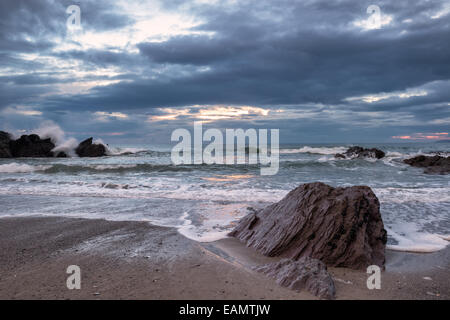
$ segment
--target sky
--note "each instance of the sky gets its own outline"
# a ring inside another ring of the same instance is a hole
[[[450,0],[395,1],[357,0],[223,0],[146,0],[0,0],[0,130],[21,134],[46,124],[57,124],[70,136],[78,138],[93,136],[110,143],[169,143],[172,130],[179,128],[192,129],[194,121],[203,121],[205,128],[280,129],[280,143],[380,142],[431,141],[450,139]],[[66,11],[71,4],[80,7],[79,27],[72,11]]]

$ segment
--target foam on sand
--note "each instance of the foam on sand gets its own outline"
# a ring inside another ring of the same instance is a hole
[[[398,251],[420,253],[432,253],[444,249],[449,243],[450,239],[450,235],[444,236],[438,234],[434,234],[422,231],[418,232],[418,227],[412,223],[403,223],[401,226],[397,225],[395,229],[386,227],[388,231],[389,236],[393,237],[398,243],[394,245],[388,245],[387,249]]]

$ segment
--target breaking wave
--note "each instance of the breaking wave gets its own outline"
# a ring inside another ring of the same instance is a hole
[[[307,146],[297,149],[282,149],[280,150],[280,154],[288,154],[305,153],[314,154],[329,155],[333,155],[337,153],[341,153],[346,151],[348,147],[312,147]]]
[[[0,165],[0,173],[31,173],[37,171],[43,171],[48,169],[52,166],[40,165],[33,165],[14,163],[8,163],[10,164],[6,164]]]

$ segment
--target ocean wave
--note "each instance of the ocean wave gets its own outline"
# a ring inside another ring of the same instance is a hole
[[[0,173],[30,173],[38,171],[43,171],[48,169],[52,166],[44,165],[33,165],[14,163],[8,163],[10,164],[6,164],[0,165]]]
[[[280,149],[280,154],[288,154],[305,153],[314,154],[329,155],[333,155],[337,153],[342,153],[344,152],[349,148],[345,147],[312,147],[307,146],[297,149]]]
[[[185,171],[187,172],[192,171],[192,168],[188,166],[176,166],[169,164],[168,165],[162,164],[128,164],[130,165],[122,164],[104,164],[82,165],[73,165],[55,164],[42,170],[45,173],[78,173],[82,172],[97,173],[116,173],[139,172],[174,172]]]
[[[438,234],[430,233],[422,231],[418,232],[418,227],[412,223],[402,223],[401,227],[398,225],[394,228],[386,228],[390,237],[392,237],[398,243],[387,245],[387,249],[396,251],[420,253],[429,253],[436,252],[443,249],[448,245],[449,245],[448,236],[443,236]]]
[[[416,152],[408,152],[404,153],[396,151],[390,151],[386,152],[386,158],[397,159],[403,159],[412,158],[421,155],[433,157],[432,156],[440,155],[438,156],[446,157],[450,156],[450,152],[444,151],[428,151],[424,152],[420,150]]]
[[[375,193],[379,199],[381,203],[394,203],[398,204],[409,203],[435,203],[450,202],[450,187],[428,188],[399,188],[389,187],[387,188],[372,188]]]
[[[114,147],[110,147],[108,146],[107,150],[107,154],[110,156],[119,156],[136,154],[152,152],[151,150],[148,150],[144,148],[126,148]]]

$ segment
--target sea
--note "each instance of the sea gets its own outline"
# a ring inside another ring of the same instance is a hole
[[[415,143],[357,144],[366,147],[376,147],[386,152],[386,157],[380,160],[368,159],[335,159],[333,154],[345,151],[351,144],[288,144],[280,146],[280,161],[278,174],[270,176],[260,175],[260,165],[173,165],[171,159],[172,145],[109,145],[108,156],[99,158],[46,158],[0,159],[0,217],[47,216],[75,217],[116,221],[146,221],[155,225],[175,228],[183,235],[198,242],[209,242],[224,238],[240,219],[253,210],[257,210],[280,200],[290,191],[301,184],[318,181],[334,186],[366,185],[371,187],[381,203],[381,213],[388,236],[388,249],[413,252],[432,252],[440,250],[450,243],[450,175],[424,175],[423,169],[407,166],[401,160],[421,154],[433,154],[438,151],[447,157],[450,153],[450,143]]]

